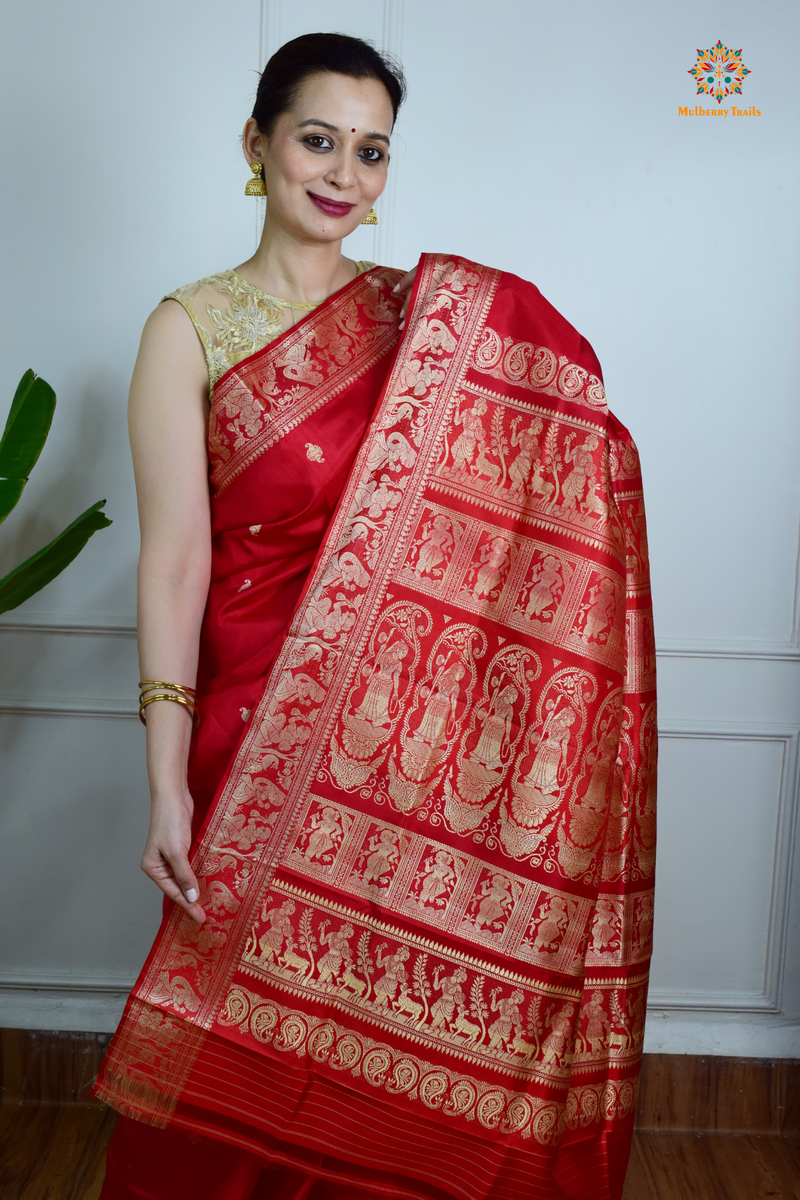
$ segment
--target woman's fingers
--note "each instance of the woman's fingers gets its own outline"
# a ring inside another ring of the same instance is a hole
[[[400,319],[400,329],[404,329],[406,310],[406,298],[413,285],[417,271],[416,266],[412,270],[406,273],[393,289],[393,293],[404,297],[404,301],[399,315]]]
[[[199,885],[185,851],[176,848],[156,847],[147,846],[141,865],[143,870],[165,894],[201,925],[205,919],[205,913],[199,901]]]
[[[394,294],[403,294],[409,290],[413,285],[417,270],[416,265],[413,269],[406,273],[393,289]]]

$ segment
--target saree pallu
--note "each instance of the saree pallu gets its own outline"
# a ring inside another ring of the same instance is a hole
[[[244,735],[224,773],[193,854],[209,919],[199,928],[176,909],[167,918],[129,1002],[97,1084],[97,1094],[129,1117],[206,1134],[314,1176],[393,1197],[519,1200],[616,1200],[622,1191],[641,1054],[652,925],[655,828],[655,669],[642,492],[636,447],[606,406],[599,365],[590,347],[529,283],[453,256],[423,255],[398,353],[391,357],[391,272],[370,272],[308,319],[228,374],[215,392],[210,445],[216,531],[238,549],[213,586],[204,638],[255,597],[256,578],[241,592],[242,521],[228,487],[277,498],[284,457],[322,465],[342,460],[316,424],[331,398],[383,372],[386,382],[315,555],[309,542],[297,603],[268,675],[220,687],[218,725],[247,716]],[[229,634],[218,635],[220,673]]]

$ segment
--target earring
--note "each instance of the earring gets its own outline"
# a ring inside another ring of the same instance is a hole
[[[255,177],[248,181],[245,188],[245,196],[266,196],[267,194],[265,183],[263,177],[263,164],[257,161],[253,161],[249,166]]]
[[[374,208],[371,208],[361,222],[362,225],[370,225],[374,226],[378,224],[378,218]]]

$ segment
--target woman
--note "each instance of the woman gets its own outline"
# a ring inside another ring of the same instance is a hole
[[[646,569],[631,557],[627,613],[620,604],[603,642],[582,637],[581,612],[603,579],[624,579],[626,543],[642,538],[636,449],[607,409],[592,349],[528,283],[452,256],[424,255],[415,277],[342,257],[340,240],[368,215],[385,184],[390,136],[404,86],[398,72],[365,43],[336,35],[309,35],[287,44],[268,62],[244,136],[245,155],[269,199],[261,246],[248,263],[175,293],[148,320],[131,391],[131,430],[142,523],[139,631],[153,816],[142,866],[172,902],[97,1081],[97,1093],[124,1114],[111,1146],[103,1200],[362,1196],[557,1200],[619,1197],[630,1137],[649,949],[626,932],[651,884],[640,867],[639,799],[652,784],[646,753],[654,718]],[[570,695],[576,716],[564,802],[546,837],[517,824],[509,790],[542,730],[541,702],[546,686]],[[571,808],[596,758],[597,729],[617,731],[614,864],[599,830],[590,846],[571,838]],[[458,666],[459,693],[441,750],[423,783],[405,751],[445,661]],[[464,756],[500,684],[513,699],[502,763],[462,788]],[[534,496],[510,477],[505,456],[520,418],[542,422],[536,477],[552,477]],[[544,554],[558,559],[565,586],[551,623],[532,622],[524,603]],[[620,953],[594,962],[587,944],[594,911],[612,898],[620,917]],[[577,436],[600,506],[574,487],[571,505],[550,505]],[[474,919],[475,902],[500,867],[510,900],[491,928]],[[556,900],[568,916],[558,948],[540,952],[534,930]],[[599,1045],[580,1037],[584,995],[594,1014],[601,993],[608,1033]],[[487,604],[473,580],[501,542],[504,562]],[[445,528],[435,572],[418,570],[430,528]],[[431,860],[449,864],[437,897],[424,896],[419,883]],[[387,962],[403,963],[400,997],[381,983]],[[373,849],[383,842],[394,849],[376,874]],[[402,335],[403,297],[414,282]]]

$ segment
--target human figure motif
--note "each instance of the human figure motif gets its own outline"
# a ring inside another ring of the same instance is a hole
[[[575,435],[571,432],[565,439],[566,446],[564,454],[565,463],[572,465],[572,470],[563,483],[561,493],[561,509],[565,512],[579,511],[587,485],[593,491],[595,476],[595,466],[593,455],[599,444],[597,437],[591,434],[585,442],[572,446]]]
[[[533,574],[533,582],[529,592],[525,613],[528,618],[552,621],[554,613],[546,611],[556,605],[563,588],[563,580],[561,562],[555,557],[549,554],[537,566]]]
[[[423,719],[414,734],[414,738],[436,748],[445,744],[448,737],[448,726],[455,722],[460,691],[460,683],[466,672],[462,663],[456,662],[451,664],[434,679],[425,704]]]
[[[553,1069],[561,1066],[566,1057],[568,1041],[571,1034],[572,1021],[575,1011],[575,1006],[570,1003],[561,1010],[555,1013],[552,1019],[551,1030],[542,1047],[542,1067]]]
[[[515,1033],[521,1034],[523,1030],[523,1019],[520,1007],[524,1001],[524,994],[520,989],[515,989],[510,997],[498,998],[498,993],[493,993],[491,1005],[491,1011],[500,1013],[498,1017],[489,1028],[489,1044],[487,1048],[491,1051],[498,1052],[511,1041]]]
[[[583,1011],[583,1019],[585,1023],[585,1039],[594,1054],[602,1049],[605,1041],[605,1034],[610,1024],[610,1020],[606,1014],[603,1001],[603,993],[598,990],[594,990]]]
[[[539,792],[546,797],[556,796],[567,783],[567,760],[570,744],[572,727],[579,716],[571,706],[567,705],[560,709],[555,708],[549,713],[542,731],[533,761],[527,775],[523,781],[524,785]]]
[[[390,872],[392,864],[399,858],[399,851],[397,845],[399,835],[395,830],[385,828],[380,830],[379,834],[371,839],[368,848],[371,852],[368,856],[362,879],[365,884],[373,883],[380,884],[382,877]]]
[[[283,901],[280,905],[267,910],[266,901],[262,907],[261,920],[269,922],[269,929],[258,939],[259,960],[265,964],[280,956],[285,944],[293,939],[294,932],[291,916],[295,911],[295,904],[290,898]]]
[[[569,925],[569,917],[566,899],[556,894],[540,908],[540,918],[537,924],[533,951],[551,953],[557,949]]]
[[[469,755],[469,759],[483,764],[489,771],[495,771],[501,768],[506,757],[511,738],[514,719],[514,705],[519,696],[518,690],[512,684],[507,684],[494,695],[483,723],[477,744]]]
[[[354,713],[375,727],[388,725],[395,714],[403,659],[410,653],[411,648],[401,637],[393,642],[387,642],[378,654],[371,672],[364,697]]]
[[[423,541],[419,548],[415,570],[420,575],[431,574],[445,562],[455,543],[452,533],[452,526],[448,519],[441,514],[436,514],[432,520],[423,527],[422,533]]]
[[[378,949],[377,966],[385,973],[375,981],[374,996],[375,1004],[379,1007],[388,1008],[394,1000],[399,988],[406,984],[408,980],[408,972],[404,965],[410,957],[410,951],[405,947],[401,947],[393,954],[384,956],[383,951],[387,948],[383,946]]]
[[[489,596],[501,581],[504,573],[510,562],[510,545],[507,539],[501,536],[497,536],[481,548],[480,557],[481,564],[478,569],[472,591],[474,598],[479,599]]]
[[[308,838],[305,852],[303,856],[309,863],[332,850],[343,834],[339,813],[333,807],[325,807],[321,813],[317,812],[312,818],[311,825],[312,831]]]
[[[482,399],[477,399],[472,408],[457,415],[454,424],[463,430],[452,445],[452,464],[451,473],[468,474],[479,447],[486,446],[486,435],[481,418],[487,412],[487,403]]]
[[[598,899],[592,926],[592,951],[596,954],[603,954],[608,952],[615,942],[619,940],[619,916],[612,902],[608,900]]]
[[[652,938],[653,923],[654,915],[653,898],[649,895],[643,895],[639,902],[635,928],[634,940],[637,948],[641,949],[649,946]]]
[[[293,675],[287,672],[280,682],[275,692],[276,700],[283,704],[296,702],[307,707],[314,703],[318,704],[325,698],[326,692],[317,682],[304,672],[297,672]]]
[[[316,600],[310,601],[305,620],[305,630],[312,632],[320,632],[326,641],[335,642],[343,634],[349,632],[355,623],[357,614],[350,600],[340,591],[332,601],[329,596],[325,595]]]
[[[369,504],[366,515],[374,521],[379,520],[387,510],[395,509],[399,504],[402,498],[402,492],[395,487],[390,486],[392,482],[390,476],[382,474],[379,481],[368,487],[369,493]]]
[[[436,363],[435,359],[427,356],[423,363],[417,358],[410,358],[402,365],[397,387],[405,391],[411,391],[416,396],[424,396],[428,389],[441,383],[445,376],[445,372]]]
[[[311,735],[311,730],[305,720],[305,715],[297,708],[293,708],[288,718],[285,713],[279,712],[271,715],[262,722],[260,732],[262,742],[266,745],[276,745],[280,751],[287,752],[297,745],[301,745],[308,741]]]
[[[527,428],[519,428],[521,422],[520,418],[514,418],[511,423],[512,431],[511,444],[512,448],[519,447],[519,453],[511,464],[509,471],[510,493],[524,498],[533,472],[534,463],[538,456],[539,446],[538,435],[544,426],[540,418],[535,418]]]
[[[494,874],[491,879],[483,882],[480,892],[482,896],[474,922],[476,928],[480,930],[484,926],[490,926],[495,922],[504,918],[506,914],[507,907],[511,905],[513,899],[510,881],[503,874]]]
[[[617,591],[613,579],[605,577],[591,589],[588,602],[581,609],[584,625],[581,635],[585,641],[607,642],[609,633],[613,627],[617,604]]]
[[[319,982],[324,986],[330,986],[330,981],[341,974],[344,967],[352,962],[353,955],[348,939],[354,937],[354,929],[349,923],[343,923],[339,930],[327,932],[328,921],[323,921],[320,925],[319,941],[321,945],[326,945],[329,949],[318,962]]]
[[[431,1026],[433,1030],[443,1030],[453,1021],[456,1010],[466,1007],[466,996],[462,986],[466,981],[468,972],[462,967],[457,967],[451,977],[440,978],[441,967],[434,970],[434,987],[442,993],[441,997],[431,1006]]]
[[[592,758],[588,784],[582,796],[571,802],[569,835],[574,844],[586,847],[593,844],[599,833],[606,825],[610,795],[615,776],[615,762],[618,731],[616,724],[610,721]]]
[[[451,884],[456,880],[456,874],[453,868],[453,858],[447,851],[439,850],[425,862],[423,869],[425,873],[422,879],[419,896],[419,903],[424,906],[435,904],[437,899],[448,892]]]

